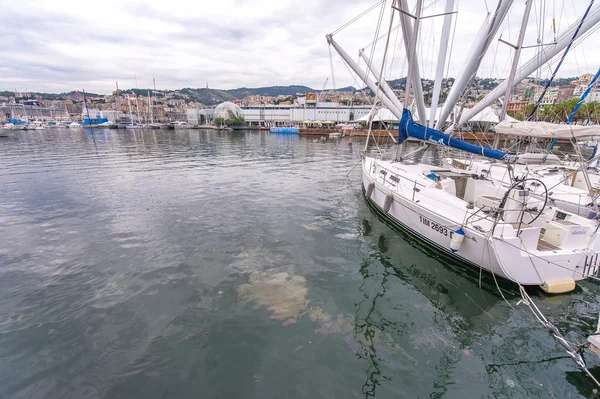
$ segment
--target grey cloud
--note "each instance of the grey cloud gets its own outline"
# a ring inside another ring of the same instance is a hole
[[[0,89],[14,89],[15,84],[32,91],[69,90],[85,86],[90,91],[111,92],[117,79],[122,87],[133,87],[136,73],[139,87],[150,87],[152,77],[156,77],[159,88],[203,87],[208,80],[210,87],[225,88],[293,84],[302,84],[320,88],[326,77],[330,76],[329,55],[324,35],[340,26],[373,3],[369,1],[314,0],[285,7],[260,9],[260,15],[252,19],[236,13],[240,7],[254,5],[249,1],[240,1],[233,7],[222,6],[223,18],[206,17],[203,12],[209,4],[175,3],[166,11],[159,10],[161,3],[149,0],[143,3],[127,1],[103,4],[109,14],[120,18],[118,23],[103,17],[89,19],[72,13],[60,0],[55,0],[51,9],[38,10],[35,5],[17,8],[0,1],[0,15],[4,15],[0,30],[0,50],[4,57],[0,69]],[[462,0],[449,73],[454,76],[459,72],[485,13],[483,5],[478,0]],[[352,56],[356,58],[357,50],[372,41],[377,15],[375,11],[335,36]],[[424,76],[434,71],[439,36],[429,37],[439,31],[439,20],[424,23],[421,42],[420,60]],[[561,76],[571,76],[593,71],[600,63],[600,55],[595,51],[576,50],[566,61],[561,71]],[[502,77],[511,51],[494,42],[494,49],[484,60],[480,74]],[[406,72],[404,51],[401,40],[394,49],[390,78],[402,77]],[[587,0],[574,0],[575,8],[558,16],[561,29],[565,29],[587,5]],[[334,51],[335,78],[338,87],[355,83]],[[505,31],[505,38],[514,39],[518,30],[520,8],[517,4]],[[536,25],[532,17],[526,42],[536,41]],[[596,34],[585,42],[584,49],[592,50]],[[381,60],[382,40],[375,51],[375,63]],[[432,13],[441,9],[443,1],[426,12]],[[381,33],[385,31],[388,22],[384,20]],[[233,23],[228,16],[236,17]]]

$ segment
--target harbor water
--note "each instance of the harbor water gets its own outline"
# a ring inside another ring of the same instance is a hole
[[[367,206],[361,192],[359,161],[363,142],[348,144],[348,138],[323,140],[255,131],[151,130],[48,130],[19,132],[0,140],[0,398],[550,398],[591,398],[595,386],[519,302],[516,287],[463,265],[451,262],[412,238],[385,225]],[[573,342],[581,343],[596,329],[600,299],[600,285],[585,281],[569,295],[549,296],[534,288],[529,291],[541,310]],[[586,360],[593,374],[600,377],[600,361],[587,351]]]

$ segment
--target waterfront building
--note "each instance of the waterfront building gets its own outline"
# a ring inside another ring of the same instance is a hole
[[[507,107],[507,111],[511,111],[517,113],[522,113],[525,108],[527,104],[527,101],[511,101],[513,102],[508,102]]]
[[[558,103],[565,101],[574,97],[574,91],[575,87],[572,85],[562,85],[558,87],[558,93],[556,101]]]
[[[238,107],[247,125],[252,126],[264,126],[268,127],[275,126],[298,125],[305,121],[315,122],[320,121],[329,121],[337,123],[348,123],[356,120],[370,112],[371,106],[341,106],[337,103],[315,103],[315,106],[311,106],[269,105]],[[221,109],[230,109],[223,105],[224,104],[230,104],[237,107],[234,103],[226,102],[217,106],[215,109],[190,109],[186,111],[187,122],[192,125],[202,125],[211,123],[217,115],[215,115],[215,111]],[[238,113],[237,108],[233,113]]]
[[[591,91],[585,99],[584,102],[588,103],[593,102],[600,102],[600,91],[593,91],[592,93]]]
[[[61,120],[67,116],[66,109],[63,104],[58,103],[54,106],[49,107],[40,105],[16,103],[0,103],[0,117],[7,118],[16,118],[24,121],[35,120],[52,120],[56,119]]]

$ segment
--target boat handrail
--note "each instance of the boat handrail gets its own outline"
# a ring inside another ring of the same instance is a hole
[[[427,187],[428,186],[424,184],[419,182],[415,179],[411,179],[401,175],[395,172],[395,171],[380,165],[381,164],[377,164],[377,166],[380,170],[384,170],[391,173],[395,176],[399,178],[404,179],[410,182],[423,187]],[[406,170],[402,169],[401,168],[401,172],[408,173]],[[385,182],[385,177],[384,180]]]

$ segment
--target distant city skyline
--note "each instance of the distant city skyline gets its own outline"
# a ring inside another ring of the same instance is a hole
[[[115,91],[115,80],[123,88],[151,88],[154,77],[159,90],[174,90],[186,87],[224,89],[303,85],[320,90],[328,77],[327,89],[349,86],[361,87],[332,48],[334,72],[332,77],[325,34],[333,31],[372,5],[374,1],[347,2],[318,0],[301,3],[288,0],[271,1],[267,0],[248,1],[223,0],[217,3],[198,4],[177,0],[167,2],[132,0],[128,1],[106,0],[99,5],[73,0],[30,0],[25,7],[17,1],[0,1],[0,13],[5,17],[0,27],[3,39],[0,44],[3,62],[0,66],[0,91],[60,93],[84,89],[101,95]],[[495,1],[462,0],[458,11],[452,57],[445,76],[458,76],[487,11],[493,12]],[[552,20],[554,16],[559,35],[581,18],[588,4],[587,0],[575,0],[555,8],[548,6],[544,17],[536,9],[530,18],[525,43],[531,45],[537,43],[539,25],[543,22],[544,44],[553,41]],[[600,52],[593,50],[600,37],[600,33],[592,32],[581,44],[572,50],[558,73],[558,77],[572,77],[595,72],[600,64]],[[378,8],[334,36],[354,58],[359,48],[367,46],[374,36],[379,13]],[[419,41],[421,76],[433,79],[442,18],[423,19],[421,37]],[[511,48],[494,39],[492,47],[483,60],[478,76],[504,78],[508,72],[511,58]],[[387,79],[395,79],[406,75],[406,63],[401,36],[399,29],[391,35]],[[504,40],[514,42],[518,33],[523,5],[516,3],[500,31]],[[427,3],[423,15],[442,14],[444,2]],[[387,31],[391,0],[387,0],[380,36]],[[545,79],[554,67],[554,63],[544,67],[535,76]],[[381,40],[374,54],[374,62],[379,63],[385,40]],[[535,55],[535,49],[523,49],[522,61]]]

